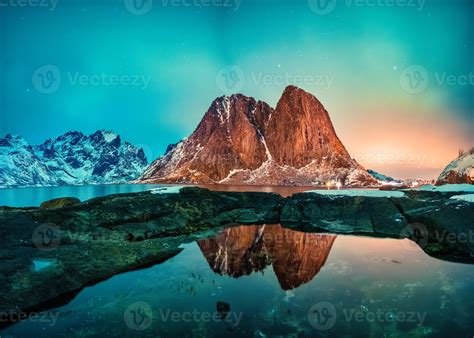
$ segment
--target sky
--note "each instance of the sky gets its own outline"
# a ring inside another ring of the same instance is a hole
[[[143,147],[150,161],[163,154],[167,146],[191,134],[215,97],[239,92],[266,101],[274,108],[286,85],[296,85],[315,95],[329,112],[338,135],[352,156],[364,166],[398,178],[434,178],[457,154],[459,149],[474,146],[474,2],[467,0],[440,1],[416,0],[179,0],[0,0],[0,135],[21,134],[32,144],[40,144],[46,139],[74,129],[89,134],[99,129],[110,129],[121,135],[123,139]]]

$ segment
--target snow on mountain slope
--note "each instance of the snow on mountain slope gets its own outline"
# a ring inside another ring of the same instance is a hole
[[[378,181],[381,183],[387,184],[390,183],[402,183],[402,181],[400,180],[395,179],[389,176],[382,174],[370,169],[368,169],[367,172]]]
[[[0,186],[42,186],[110,183],[125,183],[137,178],[143,172],[147,165],[147,161],[143,150],[127,142],[122,142],[120,136],[110,131],[100,130],[88,136],[80,132],[72,131],[57,137],[46,140],[43,144],[36,146],[30,146],[27,141],[20,137],[15,138],[9,135],[0,140]]]
[[[437,185],[450,184],[461,184],[463,183],[474,184],[474,147],[470,151],[462,153],[459,157],[451,162],[443,171],[438,178],[436,183]]]

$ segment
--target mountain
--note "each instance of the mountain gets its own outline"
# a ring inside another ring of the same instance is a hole
[[[46,140],[43,144],[35,146],[30,145],[23,137],[8,135],[4,138],[0,138],[0,186],[7,187],[70,185],[109,183],[124,183],[136,179],[148,165],[143,149],[137,147],[128,142],[122,142],[120,136],[110,131],[100,130],[88,136],[76,131],[68,132],[60,136]]]
[[[320,102],[312,95],[294,86],[288,86],[274,109],[264,102],[239,94],[216,98],[191,136],[170,147],[164,156],[154,161],[137,182],[144,183],[249,184],[274,185],[320,185],[330,181],[339,181],[345,185],[356,186],[376,185],[377,181],[351,157],[336,134],[328,113]]]
[[[442,172],[436,181],[436,185],[451,184],[461,184],[463,183],[474,184],[474,147],[466,152],[461,151],[458,157],[449,164]]]
[[[368,169],[367,172],[374,178],[381,183],[402,183],[402,180],[398,180],[386,175],[382,174],[370,169]]]
[[[0,187],[21,186],[48,186],[55,185],[56,182],[50,170],[43,162],[41,158],[37,157],[32,146],[21,136],[13,136],[9,134],[4,138],[0,138]]]
[[[322,235],[299,232],[283,228],[279,225],[262,225],[260,226],[242,226],[225,229],[221,234],[213,238],[200,240],[198,244],[209,265],[214,272],[236,278],[263,270],[271,264],[283,291],[296,288],[312,280],[324,265],[331,249],[336,236],[328,235]]]

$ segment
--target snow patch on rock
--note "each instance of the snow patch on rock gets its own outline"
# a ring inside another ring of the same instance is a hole
[[[451,199],[465,201],[467,202],[474,203],[474,194],[467,194],[463,195],[459,195],[453,196],[449,199]]]
[[[149,190],[152,194],[173,194],[181,192],[179,191],[185,186],[168,186],[166,187],[162,187],[156,188]]]

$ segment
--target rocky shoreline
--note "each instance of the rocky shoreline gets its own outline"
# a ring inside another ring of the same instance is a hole
[[[252,192],[219,192],[193,187],[184,187],[177,193],[153,194],[149,192],[105,196],[82,202],[66,199],[43,204],[41,208],[0,208],[0,256],[2,260],[0,271],[1,290],[0,295],[0,325],[7,325],[18,320],[20,316],[31,311],[41,310],[66,302],[86,286],[96,283],[119,273],[145,267],[165,261],[181,251],[180,244],[211,237],[226,227],[238,225],[280,224],[284,228],[315,233],[327,232],[391,238],[412,238],[427,254],[440,259],[469,263],[474,263],[474,243],[473,234],[474,204],[449,198],[457,193],[406,191],[404,197],[327,196],[315,193],[300,193],[284,198],[274,193]]]

